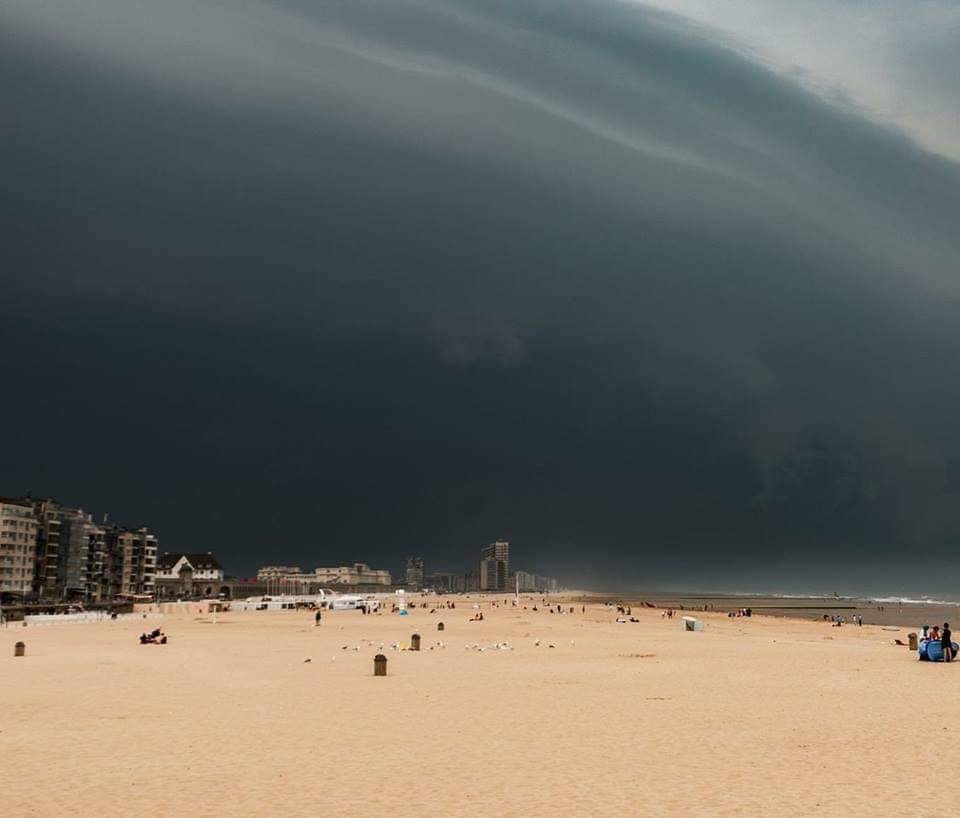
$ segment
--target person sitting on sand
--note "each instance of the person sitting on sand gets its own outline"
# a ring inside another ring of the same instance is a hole
[[[941,639],[941,643],[944,660],[946,662],[953,662],[952,633],[950,629],[949,623],[945,622],[943,628]]]
[[[939,626],[932,626],[930,631],[928,637],[931,641],[940,641],[941,638]]]

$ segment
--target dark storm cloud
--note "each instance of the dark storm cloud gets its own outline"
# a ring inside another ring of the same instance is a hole
[[[853,108],[826,101],[739,55],[711,31],[651,9],[604,2],[181,3],[32,1],[7,3],[0,28],[4,172],[0,185],[6,315],[0,339],[28,387],[0,410],[7,425],[25,429],[0,471],[8,492],[21,481],[97,507],[119,503],[153,521],[171,547],[194,535],[246,570],[260,560],[391,559],[411,549],[460,559],[490,535],[508,535],[543,567],[572,568],[577,544],[595,546],[602,578],[661,571],[682,544],[708,569],[740,572],[757,557],[784,567],[842,546],[842,558],[949,548],[958,538],[955,419],[960,408],[957,254],[958,166]]]

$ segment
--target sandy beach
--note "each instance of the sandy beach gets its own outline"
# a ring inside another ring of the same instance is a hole
[[[5,815],[124,815],[497,815],[943,815],[947,805],[932,783],[952,781],[960,754],[959,667],[922,663],[893,640],[907,635],[871,626],[836,628],[812,621],[702,614],[705,630],[688,634],[657,610],[633,609],[638,623],[616,624],[616,613],[599,604],[560,615],[479,601],[485,621],[473,623],[474,604],[458,597],[456,609],[367,616],[351,611],[328,613],[317,628],[310,612],[198,614],[194,611],[141,619],[0,629],[0,687],[5,693],[0,738]],[[140,631],[159,625],[171,638],[165,646],[138,645]],[[383,643],[389,676],[373,677],[373,658]],[[423,635],[421,652],[390,649],[394,643],[408,644],[414,631]],[[14,641],[26,641],[26,657],[13,658]],[[507,641],[512,651],[491,647]]]

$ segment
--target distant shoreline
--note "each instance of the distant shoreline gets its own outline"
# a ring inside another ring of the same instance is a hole
[[[808,620],[823,620],[824,614],[828,617],[840,615],[849,621],[855,616],[862,616],[864,624],[915,627],[925,624],[940,624],[954,620],[960,625],[960,603],[941,601],[924,602],[846,597],[801,597],[794,595],[685,594],[664,592],[630,593],[619,594],[595,592],[570,593],[574,598],[594,602],[622,602],[640,609],[646,602],[659,609],[667,608],[724,613],[741,608],[750,608],[755,615]]]

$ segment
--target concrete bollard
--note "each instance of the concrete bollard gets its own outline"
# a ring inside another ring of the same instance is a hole
[[[437,626],[437,630],[440,631],[444,631],[445,627],[443,622],[439,622]]]
[[[913,651],[918,651],[918,638],[916,633],[908,633],[908,641],[909,649]]]
[[[420,651],[420,645],[421,639],[420,635],[416,633],[412,635],[411,640],[410,650],[415,651]]]
[[[14,657],[21,657],[25,656],[25,643],[19,640],[15,645],[15,650]]]
[[[387,657],[382,654],[377,654],[374,658],[374,676],[387,676]]]

